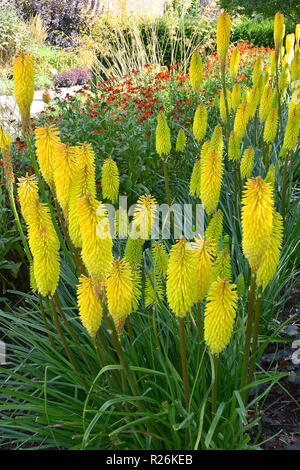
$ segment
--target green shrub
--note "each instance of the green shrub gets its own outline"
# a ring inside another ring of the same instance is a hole
[[[243,17],[241,21],[234,22],[232,30],[231,40],[235,42],[248,41],[259,47],[263,46],[272,48],[274,47],[273,28],[274,24],[273,19],[265,19],[259,16],[258,16],[254,22],[252,18]],[[285,21],[287,34],[294,32],[294,25],[289,21]]]
[[[245,14],[250,16],[254,14],[261,14],[265,17],[273,17],[277,12],[281,10],[284,14],[286,18],[293,22],[298,22],[300,14],[300,7],[299,0],[286,0],[283,2],[276,1],[254,0],[251,1],[247,0],[218,0],[220,7],[234,13],[240,13]]]

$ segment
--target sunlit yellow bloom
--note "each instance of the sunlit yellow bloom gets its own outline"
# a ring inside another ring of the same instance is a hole
[[[60,264],[59,263],[59,243],[57,235],[53,226],[48,207],[46,205],[37,202],[34,210],[32,210],[27,214],[28,234],[29,245],[33,256],[33,271],[39,293],[40,293],[44,296],[53,295],[56,289],[59,279]]]
[[[272,143],[276,136],[278,127],[278,112],[277,108],[272,108],[266,120],[265,125],[263,137],[265,142],[270,143]]]
[[[192,196],[200,198],[201,196],[201,161],[200,159],[195,162],[193,168],[190,183],[189,192]]]
[[[56,195],[60,205],[63,211],[66,222],[68,220],[68,214],[69,202],[72,184],[73,179],[76,168],[75,153],[75,147],[71,147],[70,144],[64,144],[62,143],[57,146],[55,154],[54,176],[54,180],[56,191]]]
[[[291,63],[291,79],[292,83],[300,80],[300,50],[296,52],[293,59]],[[299,87],[299,84],[298,85]]]
[[[230,65],[230,73],[232,82],[234,81],[237,75],[238,71],[239,64],[240,60],[240,52],[238,48],[236,47],[235,47],[232,52],[231,56]]]
[[[273,51],[272,53],[271,51],[270,58],[270,62],[271,64],[270,69],[270,73],[271,77],[274,77],[276,73],[276,62],[275,51]]]
[[[192,87],[194,91],[194,92],[198,92],[202,84],[202,59],[198,51],[194,51],[191,58],[191,62],[189,72],[190,79]]]
[[[225,67],[226,58],[229,45],[230,37],[231,22],[230,15],[226,11],[222,10],[218,18],[217,25],[217,47],[219,59],[221,63],[221,67]]]
[[[193,134],[195,138],[198,142],[201,142],[205,135],[207,127],[207,111],[205,105],[202,103],[197,106],[193,122]]]
[[[226,122],[227,118],[226,108],[226,104],[223,90],[222,89],[220,96],[220,101],[219,105],[220,107],[220,116],[223,122]],[[230,91],[226,89],[226,93],[228,108],[228,113],[230,113],[231,109],[231,93]]]
[[[156,137],[156,152],[161,156],[166,156],[170,154],[171,148],[171,139],[170,130],[167,123],[165,115],[163,111],[160,111],[157,118]]]
[[[119,334],[123,333],[124,323],[126,319],[132,311],[133,293],[134,280],[133,279],[133,273],[129,263],[124,260],[117,259],[114,262],[107,281],[107,299],[109,312],[114,321],[117,332]]]
[[[290,151],[294,150],[297,144],[299,134],[300,126],[300,118],[296,108],[295,106],[289,115],[285,132],[284,139],[283,148]]]
[[[200,302],[206,297],[211,281],[212,269],[215,253],[215,245],[213,240],[208,238],[204,237],[204,239],[200,238],[195,240],[196,241],[192,245],[196,262],[196,292],[195,301]]]
[[[206,229],[205,233],[205,237],[208,239],[213,239],[213,240],[215,244],[216,251],[218,251],[219,246],[221,237],[222,236],[223,222],[223,214],[221,210],[219,209],[214,215],[210,221]]]
[[[183,152],[185,147],[186,142],[186,138],[185,133],[183,128],[180,128],[178,134],[176,144],[176,151],[179,152]]]
[[[275,49],[278,53],[282,45],[282,43],[284,36],[285,29],[284,24],[284,16],[281,12],[277,12],[274,19],[274,37]]]
[[[12,138],[11,137],[1,126],[0,128],[0,150],[3,156],[4,174],[8,185],[10,184],[12,185],[15,181],[13,168],[9,150],[10,148]]]
[[[79,311],[79,315],[82,323],[92,338],[95,338],[97,332],[101,324],[102,316],[102,309],[101,304],[96,295],[91,278],[82,275],[79,279],[79,283],[77,287],[77,295]]]
[[[57,127],[53,125],[42,127],[35,127],[35,138],[36,152],[40,169],[43,176],[48,185],[52,186],[54,182],[54,170],[56,163],[56,154],[58,145],[61,144],[59,136],[59,131]]]
[[[212,268],[211,280],[210,283],[214,282],[219,278],[223,278],[221,279],[227,278],[230,282],[232,278],[231,267],[231,261],[229,251],[227,247],[226,247],[221,251],[219,252],[215,261]]]
[[[236,111],[240,103],[241,99],[241,87],[239,83],[236,83],[233,88],[232,91],[232,107],[234,111]]]
[[[226,279],[218,278],[211,286],[208,294],[204,317],[204,338],[210,349],[212,354],[218,354],[228,345],[233,331],[233,327],[236,314],[237,294],[235,290],[236,285],[232,284]]]
[[[241,141],[240,138],[237,137],[235,131],[231,131],[229,140],[228,149],[228,156],[229,160],[239,160],[241,152],[240,145],[241,145]]]
[[[240,169],[241,177],[242,179],[246,178],[250,178],[254,163],[254,159],[255,155],[254,149],[252,147],[248,147],[245,151],[242,157],[241,162]]]
[[[263,69],[263,62],[261,58],[258,58],[255,62],[253,70],[252,79],[253,84],[254,86],[258,86],[259,81],[262,75]]]
[[[150,195],[142,195],[138,200],[136,205],[134,214],[133,219],[133,223],[137,232],[139,230],[140,236],[143,240],[147,240],[151,234],[152,228],[155,218],[157,210],[157,202],[155,198]]]
[[[6,130],[1,127],[0,128],[0,149],[1,151],[5,150],[9,150],[11,144],[12,138],[9,133],[5,131]]]
[[[115,229],[116,235],[120,238],[127,238],[128,235],[129,221],[127,213],[125,209],[121,207],[121,208],[116,211],[115,216],[115,224],[116,222]]]
[[[242,229],[243,233],[242,246],[244,254],[247,258],[253,272],[257,272],[260,264],[268,246],[273,226],[273,210],[274,206],[273,191],[271,184],[267,183],[260,177],[247,180],[243,194],[242,203]]]
[[[264,89],[260,103],[259,114],[260,119],[261,123],[265,122],[272,108],[272,88],[270,85],[266,85]]]
[[[261,263],[257,272],[257,276],[256,280],[258,286],[266,287],[268,283],[272,280],[276,272],[279,260],[282,245],[283,235],[283,220],[281,216],[278,212],[274,211],[273,223],[273,227],[271,236],[268,247],[262,259]]]
[[[82,247],[81,256],[90,276],[100,295],[103,293],[103,288],[107,276],[111,268],[113,259],[112,248],[113,243],[109,229],[109,222],[104,205],[97,201],[89,194],[78,200],[77,206],[79,223],[82,242]]]
[[[14,94],[16,101],[20,111],[22,122],[23,133],[30,131],[30,110],[34,95],[34,61],[30,53],[22,51],[13,61]]]
[[[254,116],[256,112],[260,99],[260,91],[259,87],[255,86],[250,90],[249,96],[247,100],[248,101],[248,105],[249,119],[252,119]]]
[[[182,237],[171,249],[167,273],[167,296],[170,307],[177,316],[185,316],[191,309],[195,300],[196,288],[196,266],[194,254],[189,243]]]
[[[285,66],[283,65],[281,73],[279,78],[278,85],[279,88],[281,92],[281,95],[284,96],[286,92],[287,85],[289,84],[290,80],[290,75],[289,66],[288,64]]]
[[[204,155],[203,160],[201,164],[201,197],[202,203],[205,209],[208,214],[212,213],[216,208],[218,204],[221,189],[223,172],[223,165],[222,156],[219,152],[215,151],[211,151]]]
[[[27,173],[25,177],[18,178],[17,189],[20,204],[21,208],[22,214],[25,220],[27,219],[27,215],[33,210],[35,205],[38,200],[38,184],[36,176],[34,175],[29,176]]]
[[[219,124],[215,126],[214,131],[209,144],[208,151],[214,151],[219,152],[221,156],[223,153],[224,144],[223,139],[223,131],[222,126]],[[203,148],[204,151],[203,156],[206,152],[206,151],[204,147]],[[201,162],[202,160],[202,154],[201,156]]]
[[[295,38],[296,46],[299,46],[300,36],[300,24],[297,24],[295,28]]]
[[[154,242],[152,246],[152,254],[154,266],[156,271],[164,277],[166,277],[168,264],[169,261],[169,257],[165,247],[162,242],[159,240]]]
[[[114,161],[111,156],[105,160],[102,167],[102,194],[104,199],[107,199],[113,202],[118,199],[119,185],[119,173],[117,165],[115,161]]]
[[[236,136],[242,140],[243,136],[244,136],[249,119],[249,115],[248,104],[247,100],[244,100],[239,106],[237,110],[234,122],[234,130],[236,134]]]

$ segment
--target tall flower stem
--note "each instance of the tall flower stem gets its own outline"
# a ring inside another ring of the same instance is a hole
[[[14,197],[13,185],[10,183],[8,183],[8,191],[11,205],[15,219],[20,236],[23,244],[26,255],[30,264],[32,263],[32,258],[27,241],[25,237],[23,229],[20,220],[16,207]]]
[[[251,278],[249,298],[248,309],[248,314],[246,334],[244,351],[242,369],[241,386],[242,388],[246,385],[247,381],[247,376],[248,366],[250,351],[250,346],[252,333],[253,315],[255,297],[256,281],[256,274],[251,271]],[[246,395],[243,391],[244,397],[244,402],[246,399]]]
[[[185,341],[184,326],[184,317],[180,317],[179,319],[179,323],[180,345],[181,358],[182,370],[182,374],[184,386],[185,399],[185,403],[187,411],[188,411],[189,407],[189,388],[188,379],[187,368],[186,347]]]
[[[282,197],[282,213],[283,223],[285,220],[286,200],[286,193],[287,175],[287,171],[290,154],[289,151],[287,151],[285,159],[284,171],[283,178]]]
[[[258,291],[256,306],[254,324],[253,337],[253,341],[251,355],[251,359],[247,383],[249,384],[252,382],[254,371],[256,360],[256,355],[258,340],[258,334],[260,318],[261,301],[262,295],[262,288],[260,287]],[[249,393],[248,389],[246,393],[246,398],[245,400],[247,401]]]
[[[218,356],[217,354],[213,354],[214,374],[214,381],[212,389],[212,419],[214,419],[216,411],[217,391],[218,370]]]
[[[63,345],[66,353],[75,371],[77,372],[80,379],[83,384],[84,388],[88,391],[88,386],[86,380],[82,376],[79,368],[69,347],[66,340],[62,329],[59,323],[55,302],[53,297],[50,298],[50,303],[53,316],[53,320]]]
[[[56,349],[53,338],[50,333],[50,331],[46,315],[44,307],[42,302],[42,298],[40,294],[38,294],[39,300],[40,309],[45,327],[46,328],[48,337],[52,347],[56,350]]]
[[[278,67],[279,51],[277,50],[275,50],[275,57],[276,75],[276,83],[278,98],[278,106],[280,122],[280,128],[282,132],[283,130],[282,112],[281,105],[281,97],[280,90],[278,85],[279,81],[279,74]],[[280,135],[279,131],[278,133],[278,137]]]
[[[171,201],[169,184],[168,171],[167,167],[167,163],[165,159],[163,159],[163,167],[164,173],[165,187],[167,202],[170,210],[171,207]],[[170,212],[170,216],[171,226],[174,234],[174,219],[173,212]]]

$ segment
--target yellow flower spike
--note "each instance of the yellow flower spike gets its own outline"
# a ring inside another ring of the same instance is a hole
[[[276,62],[275,51],[273,51],[272,53],[271,51],[270,58],[270,73],[271,77],[274,77],[276,73]]]
[[[21,208],[22,214],[26,222],[28,215],[34,207],[39,198],[38,191],[38,182],[36,176],[34,175],[29,176],[27,173],[26,176],[18,178],[17,189],[18,196]]]
[[[100,327],[102,319],[102,309],[101,304],[96,295],[91,278],[83,275],[79,279],[79,283],[77,287],[77,299],[79,311],[79,315],[83,326],[84,326],[93,340],[95,338],[96,334]]]
[[[191,58],[191,62],[189,72],[190,79],[192,87],[195,93],[197,93],[201,87],[202,83],[202,59],[198,51],[194,51]]]
[[[245,151],[242,157],[241,162],[240,169],[241,177],[242,179],[249,178],[250,178],[254,163],[254,159],[255,155],[254,149],[252,147],[248,147]]]
[[[200,159],[195,162],[193,168],[190,183],[189,190],[189,194],[192,196],[199,198],[201,197],[201,161]]]
[[[282,46],[282,42],[284,37],[285,29],[284,20],[284,16],[281,12],[277,12],[274,19],[274,37],[275,49],[278,53]]]
[[[244,136],[249,119],[249,107],[248,103],[245,99],[239,106],[237,110],[234,122],[234,130],[237,137],[241,140],[242,140],[243,136]]]
[[[278,127],[278,112],[277,108],[272,108],[266,120],[265,125],[263,137],[265,142],[268,143],[272,143],[274,140],[276,136]]]
[[[210,141],[206,141],[202,146],[202,148],[200,154],[200,159],[196,161],[194,165],[190,182],[189,193],[191,195],[200,198],[201,196],[201,162],[203,158],[203,157],[208,151],[210,145]]]
[[[222,89],[220,96],[220,104],[219,102],[220,110],[220,116],[224,124],[226,122],[227,118],[226,109],[226,105],[223,91]],[[228,105],[228,111],[230,114],[231,108],[231,93],[230,91],[226,89],[226,93]]]
[[[236,47],[235,47],[232,52],[230,62],[230,73],[232,82],[234,82],[234,81],[236,78],[238,71],[240,59],[240,52],[238,48]]]
[[[192,245],[194,251],[194,255],[196,260],[196,266],[197,270],[196,275],[196,291],[195,302],[201,302],[206,297],[210,285],[213,265],[215,253],[215,245],[213,240],[208,238],[204,237],[204,239],[200,238],[196,238],[194,243]]]
[[[7,151],[9,151],[12,140],[12,138],[9,133],[5,131],[6,130],[1,127],[0,128],[0,149],[2,152],[6,150]]]
[[[259,104],[260,98],[260,91],[259,87],[255,86],[250,90],[249,96],[247,100],[248,101],[248,105],[249,119],[252,119],[254,116],[256,112],[257,108]]]
[[[236,83],[233,88],[232,91],[232,107],[235,113],[241,101],[241,87],[239,83]]]
[[[201,197],[202,203],[207,213],[210,214],[215,210],[218,204],[221,189],[223,172],[223,166],[222,155],[214,150],[209,152],[204,156],[201,167]]]
[[[30,268],[30,273],[29,271],[30,277],[30,287],[33,293],[37,292],[38,289],[34,274],[33,265],[33,263],[31,263]]]
[[[219,354],[228,344],[232,334],[236,314],[237,296],[237,292],[235,291],[236,285],[229,282],[228,279],[224,279],[218,278],[211,286],[207,299],[208,301],[205,308],[204,319],[204,338],[212,354]]]
[[[222,156],[223,152],[224,145],[223,138],[223,131],[222,127],[219,123],[215,128],[209,144],[208,151],[214,151],[219,152]],[[204,153],[206,153],[206,151],[204,148]],[[201,159],[202,161],[202,156]]]
[[[139,302],[142,295],[142,277],[141,273],[140,268],[132,267],[133,277],[133,294],[132,307],[133,311],[137,310],[139,306]]]
[[[143,253],[143,248],[144,240],[140,238],[134,239],[129,236],[127,240],[124,257],[129,263],[133,268],[135,268],[141,265],[142,261]]]
[[[282,70],[279,78],[278,85],[279,88],[281,92],[281,95],[284,96],[286,92],[287,87],[290,81],[291,76],[290,75],[289,66],[287,63],[287,65],[282,67]]]
[[[120,238],[127,238],[128,234],[129,222],[128,216],[126,210],[122,208],[121,208],[116,211],[115,216],[116,225],[115,226],[116,235]]]
[[[286,39],[285,45],[286,49],[286,54],[289,55],[290,55],[291,51],[294,51],[295,39],[295,34],[293,33],[289,34],[287,34]]]
[[[225,69],[226,58],[229,46],[230,38],[231,21],[230,16],[226,11],[222,10],[218,18],[217,25],[217,48],[219,59],[221,64],[221,68]]]
[[[57,127],[53,125],[42,127],[35,127],[35,138],[36,152],[38,159],[39,166],[43,177],[47,184],[51,187],[54,183],[54,169],[56,165],[56,154],[58,145],[61,144],[59,136],[59,131]]]
[[[241,149],[240,150],[241,142],[240,138],[237,137],[235,131],[233,131],[235,130],[231,131],[229,140],[228,149],[228,156],[229,160],[235,160],[235,161],[240,159]]]
[[[204,104],[202,103],[197,106],[197,108],[194,116],[193,125],[193,134],[195,138],[198,142],[202,141],[205,135],[207,127],[207,110]]]
[[[218,251],[223,228],[223,214],[221,210],[219,209],[214,215],[210,221],[206,229],[205,233],[205,237],[208,239],[212,239],[215,243],[216,251]]]
[[[278,94],[277,87],[273,90],[272,97],[272,108],[278,108]]]
[[[23,134],[31,132],[30,121],[30,110],[34,95],[34,61],[30,53],[28,52],[21,51],[19,55],[12,61],[13,68],[14,90],[14,95],[21,115]]]
[[[284,137],[283,147],[285,150],[292,151],[294,150],[297,144],[299,134],[300,126],[300,119],[297,107],[293,107],[292,111],[288,113],[290,114],[289,115],[285,132]]]
[[[261,78],[263,71],[263,62],[261,58],[258,58],[255,62],[253,70],[252,79],[253,84],[254,86],[258,86],[258,84]]]
[[[260,177],[247,180],[243,194],[242,201],[242,230],[243,234],[242,245],[243,251],[249,262],[252,271],[256,273],[268,246],[273,226],[273,212],[274,206],[273,189],[271,185],[267,183]]]
[[[11,137],[1,126],[0,128],[0,149],[3,157],[4,171],[5,178],[8,185],[12,185],[13,184],[15,180],[13,168],[11,159],[10,154],[10,147],[12,138]]]
[[[113,243],[109,229],[109,222],[104,205],[96,200],[89,194],[78,200],[77,206],[79,223],[82,242],[82,246],[81,257],[95,286],[96,292],[101,296],[103,292],[103,288],[107,276],[111,268],[113,257],[112,251]]]
[[[163,111],[160,111],[157,118],[156,137],[156,152],[161,156],[166,156],[170,154],[171,148],[171,137],[170,130],[167,123],[165,115]]]
[[[275,182],[275,168],[273,164],[271,164],[268,170],[265,180],[266,183],[270,183],[273,188],[274,188]]]
[[[76,163],[76,170],[73,179],[70,193],[68,217],[69,227],[69,233],[74,246],[79,248],[82,246],[82,242],[78,217],[77,206],[78,200],[88,194],[89,192],[94,199],[96,196],[95,170],[94,161],[94,154],[90,144],[84,143],[77,146],[75,151]]]
[[[291,80],[293,86],[293,82],[298,81],[300,80],[300,50],[296,52],[291,63]]]
[[[115,161],[114,161],[111,156],[105,160],[102,167],[102,194],[104,199],[107,199],[113,202],[118,199],[119,187],[119,173],[117,165]]]
[[[222,279],[226,278],[231,282],[232,277],[231,268],[231,261],[229,251],[227,247],[221,251],[219,252],[215,261],[212,268],[211,279],[211,283],[215,282],[218,278],[222,278]]]
[[[171,248],[167,274],[167,282],[166,289],[168,302],[171,309],[175,314],[175,315],[183,317],[190,311],[195,301],[196,289],[196,260],[194,254],[194,250],[191,249],[191,245],[183,237]]]
[[[48,240],[50,245],[54,247],[57,252],[60,246],[58,238],[55,230],[53,225],[49,209],[47,205],[39,202],[36,198],[35,204],[30,205],[30,210],[26,214],[26,220],[28,227],[28,240],[30,249],[33,255],[38,251],[40,243],[39,236],[40,238],[40,233],[45,227],[47,234]]]
[[[276,272],[279,261],[280,254],[282,246],[283,236],[283,220],[281,216],[278,212],[274,211],[274,215],[273,228],[270,241],[267,249],[257,272],[257,277],[256,281],[258,286],[262,286],[263,290],[273,278]]]
[[[27,215],[28,235],[29,244],[33,257],[33,271],[38,291],[42,296],[53,295],[55,291],[59,281],[60,266],[59,259],[59,241],[52,222],[48,207],[46,205],[37,202],[35,208],[30,211]]]
[[[180,128],[178,134],[176,142],[176,151],[179,152],[183,152],[185,147],[186,142],[186,138],[185,133],[183,128]]]
[[[295,28],[295,48],[297,45],[297,47],[299,46],[300,36],[300,24],[297,24]]]
[[[118,334],[122,334],[124,327],[124,323],[126,319],[132,311],[133,295],[134,279],[132,269],[127,261],[118,259],[113,261],[113,265],[107,280],[107,299],[109,312],[113,319]]]
[[[62,143],[57,146],[55,154],[54,176],[54,180],[56,191],[56,195],[59,203],[63,211],[66,222],[68,221],[68,216],[69,202],[72,184],[76,168],[75,151],[75,147],[71,147],[70,144],[64,144]]]
[[[263,92],[260,103],[259,114],[260,120],[262,124],[265,123],[266,120],[272,108],[272,95],[273,93],[272,88],[270,85],[266,85]]]
[[[166,277],[167,273],[167,269],[169,260],[169,256],[163,243],[159,240],[155,241],[152,247],[152,253],[153,261],[156,272],[157,272],[164,277]]]
[[[134,214],[133,218],[133,222],[136,228],[139,229],[140,235],[143,240],[148,240],[151,234],[153,224],[155,220],[157,209],[157,202],[155,198],[150,195],[142,195],[138,200],[136,205]]]
[[[155,304],[163,299],[163,288],[161,279],[159,275],[152,269],[149,270],[148,276],[146,280],[145,289],[145,307],[147,308]]]

